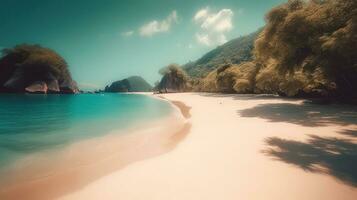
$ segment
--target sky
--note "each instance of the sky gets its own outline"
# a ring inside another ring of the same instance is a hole
[[[264,16],[271,8],[285,1],[279,0],[139,0],[0,0],[0,48],[8,48],[23,43],[36,44],[53,49],[61,55],[68,63],[73,77],[82,88],[100,88],[114,81],[122,79],[132,75],[139,75],[152,84],[160,79],[159,69],[171,63],[183,64],[197,59],[207,52],[231,39],[253,32],[264,25]]]

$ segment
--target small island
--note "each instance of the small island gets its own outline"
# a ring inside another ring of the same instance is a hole
[[[152,86],[141,77],[139,76],[132,76],[118,81],[116,81],[109,85],[105,87],[104,92],[109,92],[113,93],[118,92],[149,92],[153,90]]]
[[[76,83],[72,78],[65,60],[53,50],[36,45],[30,45],[24,44],[3,50],[3,55],[0,60],[0,92],[13,93],[42,93],[40,94],[53,93],[72,94],[80,92]]]

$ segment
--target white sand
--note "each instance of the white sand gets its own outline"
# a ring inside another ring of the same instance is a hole
[[[324,173],[316,173],[304,170],[293,164],[288,164],[261,152],[269,148],[265,142],[266,138],[275,136],[279,138],[307,143],[310,134],[323,137],[335,137],[348,139],[356,145],[355,137],[350,137],[337,133],[346,129],[356,129],[357,125],[332,123],[322,126],[316,123],[311,125],[316,119],[305,119],[302,114],[299,119],[289,118],[285,115],[276,115],[273,123],[268,114],[263,118],[259,115],[267,113],[261,110],[248,113],[253,117],[241,117],[239,113],[244,110],[266,104],[284,105],[288,103],[292,105],[300,104],[302,101],[287,101],[279,99],[248,99],[238,95],[234,96],[219,95],[215,97],[188,93],[186,94],[167,94],[163,95],[166,99],[180,101],[192,107],[189,121],[193,124],[190,132],[182,142],[173,150],[165,154],[138,162],[99,179],[80,190],[62,197],[61,199],[89,200],[93,199],[138,200],[207,200],[268,199],[321,199],[325,200],[332,199],[357,199],[357,187],[353,187],[348,181],[343,182],[344,178]],[[318,115],[317,111],[309,113],[309,116]],[[303,110],[298,109],[291,112],[299,112]],[[330,118],[325,118],[328,123]],[[267,109],[274,105],[268,105]]]

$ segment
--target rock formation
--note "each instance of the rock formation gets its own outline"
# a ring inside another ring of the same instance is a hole
[[[32,93],[64,93],[71,94],[79,92],[76,82],[71,77],[67,64],[64,59],[51,49],[45,48],[38,45],[27,45],[25,44],[16,46],[13,48],[3,50],[0,60],[0,92]]]

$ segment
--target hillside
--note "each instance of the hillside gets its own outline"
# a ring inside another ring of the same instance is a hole
[[[227,63],[238,64],[242,62],[248,61],[252,60],[252,51],[254,46],[254,42],[261,30],[259,30],[248,35],[244,36],[231,40],[224,44],[214,49],[206,54],[196,61],[188,63],[182,66],[188,74],[192,77],[202,77],[207,75],[208,73],[222,65]]]
[[[270,93],[293,97],[337,99],[347,102],[357,102],[357,58],[355,54],[357,45],[356,35],[357,31],[356,15],[357,9],[357,4],[355,0],[311,1],[291,0],[272,9],[266,16],[266,26],[262,29],[257,38],[257,32],[245,37],[241,37],[213,50],[194,63],[184,66],[188,73],[193,77],[193,91],[200,91],[234,93]]]
[[[152,86],[143,79],[142,77],[138,76],[131,76],[131,77],[114,82],[110,85],[106,86],[104,91],[107,92],[147,92],[152,91]]]

